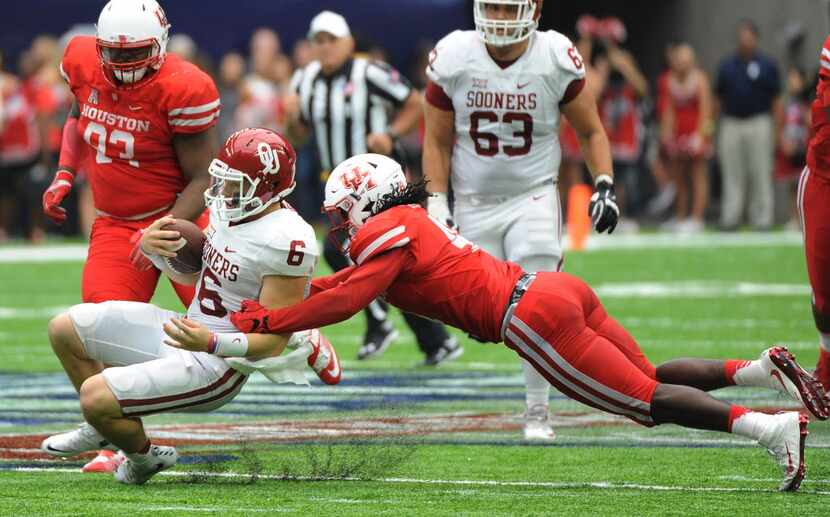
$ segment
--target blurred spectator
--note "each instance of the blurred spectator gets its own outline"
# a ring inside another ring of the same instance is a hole
[[[27,179],[32,169],[41,159],[41,137],[36,119],[35,106],[26,95],[24,86],[17,77],[4,71],[3,55],[0,53],[0,242],[7,240],[11,229],[21,227],[21,221],[15,221],[15,216],[20,214],[20,206],[17,202],[26,198],[25,191]],[[25,60],[31,62],[35,59],[31,52],[27,50]],[[31,72],[32,65],[27,65]],[[31,236],[32,228],[27,233]]]
[[[245,72],[245,59],[238,53],[232,52],[223,56],[220,62],[217,84],[222,104],[222,109],[218,126],[218,131],[222,142],[234,132],[242,128],[237,125],[236,114],[240,100],[240,92]]]
[[[723,184],[721,206],[721,226],[727,230],[735,229],[740,225],[744,211],[747,207],[745,191],[749,192],[749,221],[755,229],[768,230],[773,223],[774,212],[772,180],[774,144],[773,110],[780,110],[777,99],[780,92],[779,72],[776,63],[758,50],[758,29],[752,21],[742,21],[737,30],[738,47],[735,54],[724,59],[720,65],[717,78],[716,91],[720,99],[722,116],[718,146]]]
[[[691,233],[703,232],[704,227],[704,214],[709,198],[708,162],[712,154],[711,137],[713,132],[712,109],[712,98],[709,81],[704,71],[697,66],[695,52],[689,44],[680,44],[673,51],[670,73],[667,84],[667,96],[662,110],[661,129],[661,141],[668,157],[668,169],[677,189],[675,217],[665,227],[670,230]],[[690,186],[691,190],[691,209],[689,208]]]
[[[673,64],[674,52],[677,46],[677,42],[671,42],[664,48],[664,63],[665,67],[656,80],[656,92],[654,106],[654,118],[652,126],[651,136],[657,141],[657,145],[650,146],[649,161],[651,170],[657,189],[656,195],[650,200],[646,208],[646,214],[651,217],[659,217],[671,207],[675,199],[677,191],[673,178],[669,175],[666,152],[659,136],[661,132],[662,118],[669,100],[669,80]]]
[[[189,35],[181,33],[176,33],[170,37],[167,48],[167,52],[176,55],[189,62],[194,62],[197,55],[197,47],[195,42]]]
[[[296,69],[300,69],[304,67],[314,60],[314,52],[311,43],[306,39],[301,39],[296,42],[292,52],[292,56],[293,64]]]
[[[236,128],[253,127],[262,127],[282,132],[282,102],[274,73],[276,69],[275,63],[280,59],[280,52],[281,46],[277,32],[267,28],[260,28],[253,33],[250,42],[251,73],[245,77],[240,88],[239,104],[235,114]]]
[[[777,136],[778,145],[776,150],[775,169],[774,173],[777,190],[781,192],[779,198],[789,220],[787,226],[793,229],[799,229],[799,218],[795,201],[796,186],[799,177],[805,165],[807,149],[810,133],[810,122],[811,116],[809,98],[810,89],[807,85],[805,74],[800,68],[794,66],[789,68],[787,75],[786,90],[782,103],[783,109],[783,120]]]

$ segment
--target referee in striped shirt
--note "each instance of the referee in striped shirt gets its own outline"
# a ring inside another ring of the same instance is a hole
[[[294,143],[301,143],[313,134],[325,176],[341,162],[354,155],[370,152],[386,155],[392,155],[398,137],[411,131],[422,118],[422,96],[395,70],[386,64],[354,55],[354,42],[348,24],[343,17],[330,11],[323,11],[313,18],[308,35],[318,59],[295,73],[290,86],[294,94],[285,98],[286,134]],[[413,315],[404,313],[405,320],[415,334],[419,347],[426,356],[424,364],[433,365],[458,357],[464,351],[457,340],[449,335],[442,324]],[[381,354],[399,334],[388,320],[388,305],[377,299],[366,310],[367,328],[363,344],[358,353],[358,359],[364,359]],[[335,272],[348,266],[348,259],[326,239],[324,251],[326,260]],[[390,119],[390,113],[397,111],[395,117]]]

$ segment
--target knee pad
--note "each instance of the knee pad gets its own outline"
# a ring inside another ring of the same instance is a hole
[[[83,303],[71,307],[68,312],[69,317],[81,341],[86,345],[87,339],[92,333],[105,310],[104,304],[92,303]]]

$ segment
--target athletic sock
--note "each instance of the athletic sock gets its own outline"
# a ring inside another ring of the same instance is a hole
[[[724,364],[724,371],[727,381],[734,385],[745,386],[765,387],[769,385],[769,375],[762,366],[760,360],[749,361],[733,360],[727,360]]]
[[[523,359],[521,361],[526,389],[526,404],[528,409],[538,405],[549,406],[549,396],[550,384],[542,375],[538,373],[532,365]]]
[[[830,334],[820,333],[820,345],[822,349],[826,352],[830,353]]]
[[[740,406],[734,405],[730,409],[728,431],[734,434],[752,439],[758,441],[761,437],[765,429],[772,423],[775,416],[753,411]]]
[[[149,439],[148,439],[145,445],[138,451],[134,453],[125,453],[125,456],[132,461],[137,462],[141,462],[146,461],[148,455],[151,447],[151,443]]]

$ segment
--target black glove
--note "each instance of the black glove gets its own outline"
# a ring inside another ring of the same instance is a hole
[[[613,232],[617,225],[619,217],[619,209],[616,200],[613,178],[607,175],[600,175],[595,182],[595,191],[590,199],[589,208],[589,215],[595,229],[599,234],[607,231],[609,235]]]

